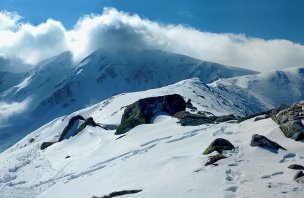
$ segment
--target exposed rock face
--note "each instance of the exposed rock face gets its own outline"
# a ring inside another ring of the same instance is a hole
[[[71,129],[72,129],[73,125],[80,121],[80,120],[85,121],[85,119],[80,115],[76,115],[78,116],[75,116],[71,118],[70,119],[67,126],[66,126],[62,132],[58,141],[60,142],[61,141],[66,138],[66,137]],[[76,130],[74,135],[71,136],[73,136],[78,134],[85,126],[81,126]]]
[[[215,118],[215,122],[219,123],[222,122],[226,122],[232,120],[237,120],[237,118],[235,116],[231,114],[232,115],[227,115],[221,116],[216,119]]]
[[[304,170],[304,166],[296,164],[291,164],[293,165],[288,166],[289,169],[300,170]]]
[[[151,119],[158,113],[163,112],[169,113],[167,114],[172,115],[180,111],[185,111],[186,107],[186,103],[182,97],[176,93],[172,95],[168,95],[156,97],[152,97],[141,99],[134,103],[130,105],[126,108],[122,117],[121,124],[117,129],[115,134],[117,135],[125,133],[136,126],[143,124],[147,124],[151,123]]]
[[[43,142],[40,147],[41,150],[43,150],[47,148],[55,143],[58,143],[56,142]]]
[[[213,164],[214,165],[218,165],[214,163],[218,161],[219,161],[219,160],[227,158],[227,157],[221,154],[217,154],[213,156],[210,156],[208,160],[205,164],[205,166],[207,166]]]
[[[250,145],[253,147],[257,147],[256,146],[261,148],[268,149],[272,151],[276,151],[280,149],[286,150],[286,149],[277,143],[273,141],[272,141],[264,136],[256,134],[255,133],[252,137]]]
[[[218,153],[223,154],[221,153],[225,150],[233,150],[235,148],[232,144],[232,143],[225,139],[221,138],[218,138],[214,140],[203,153],[205,155],[207,155],[213,152],[213,151],[217,151]]]
[[[177,122],[179,123],[183,126],[197,126],[203,124],[209,124],[214,122],[209,118],[205,116],[196,114],[194,114],[184,111],[180,111],[173,115],[173,117],[177,118],[181,121]]]
[[[304,140],[304,128],[303,124],[304,118],[304,111],[302,107],[302,104],[296,104],[289,108],[283,108],[275,110],[272,111],[272,118],[276,123],[280,125],[280,128],[286,137],[291,138],[297,141],[299,141]]]
[[[80,115],[76,115],[78,116],[73,116],[69,121],[67,126],[65,127],[61,133],[59,138],[58,141],[52,142],[43,142],[40,148],[42,150],[43,150],[55,143],[60,142],[63,140],[76,135],[80,133],[87,125],[95,127],[97,126],[102,127],[94,121],[92,117],[90,117],[86,119]]]
[[[294,180],[299,183],[304,183],[304,175],[303,171],[298,171],[294,177]]]

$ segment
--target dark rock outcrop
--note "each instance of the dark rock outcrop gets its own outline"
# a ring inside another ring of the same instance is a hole
[[[276,152],[280,149],[286,150],[286,149],[277,143],[273,141],[272,141],[264,136],[256,134],[255,133],[252,137],[250,145],[253,147],[257,147],[255,146],[262,148],[267,149],[271,151]]]
[[[219,161],[219,160],[227,158],[227,157],[221,154],[217,154],[213,156],[210,156],[208,160],[205,164],[205,166],[212,165],[210,164],[214,165],[218,165],[214,163],[218,161]]]
[[[56,142],[43,142],[40,147],[41,150],[43,150],[47,148],[55,143],[58,143]]]
[[[65,139],[67,139],[78,134],[85,129],[86,125],[87,126],[97,127],[95,126],[101,127],[100,125],[96,123],[92,117],[90,117],[86,119],[82,116],[80,115],[76,115],[78,116],[73,116],[69,121],[67,125],[60,134],[58,141],[52,142],[43,142],[40,148],[43,150],[55,143],[60,142]],[[79,124],[79,122],[83,122],[80,125],[73,128],[74,126]],[[70,131],[73,130],[75,131]]]
[[[296,164],[291,164],[293,165],[288,166],[289,169],[300,170],[304,170],[304,166]]]
[[[134,194],[138,193],[142,191],[141,189],[137,190],[129,190],[117,191],[113,192],[108,195],[107,195],[100,197],[93,196],[93,198],[109,198],[121,196],[130,194]]]
[[[68,133],[76,122],[81,121],[79,120],[85,121],[85,117],[84,119],[81,115],[76,115],[78,116],[74,116],[71,118],[70,119],[67,126],[65,127],[61,133],[61,134],[58,141],[59,142],[66,138],[66,137]],[[79,134],[78,133],[77,134],[78,128],[77,131],[76,130],[75,135]],[[79,126],[80,130],[83,126],[80,128]]]
[[[294,177],[294,180],[299,183],[304,183],[304,175],[303,171],[298,171]]]
[[[186,107],[186,103],[182,97],[176,93],[172,95],[168,95],[156,97],[152,97],[141,99],[134,103],[128,106],[124,111],[122,118],[121,123],[117,129],[115,134],[118,135],[123,134],[135,127],[141,124],[150,124],[151,120],[157,113],[164,112],[168,113],[169,115],[173,115],[180,111],[185,111]]]
[[[225,139],[221,138],[218,138],[214,140],[206,149],[203,153],[205,155],[207,155],[215,151],[216,151],[221,154],[225,150],[233,150],[235,148],[232,144],[232,143]]]
[[[197,126],[203,124],[209,124],[214,122],[209,118],[208,117],[196,114],[194,114],[184,111],[180,111],[172,116],[179,119],[178,123],[179,123],[183,126]]]

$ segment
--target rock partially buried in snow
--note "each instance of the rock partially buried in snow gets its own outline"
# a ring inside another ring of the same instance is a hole
[[[227,158],[227,157],[221,154],[217,154],[213,156],[210,156],[208,160],[205,164],[205,166],[211,165],[212,163],[212,165],[216,165],[215,162],[219,161],[219,160]]]
[[[203,153],[205,155],[207,155],[215,151],[216,151],[221,154],[225,150],[233,150],[235,148],[232,144],[232,143],[225,139],[221,138],[218,138],[214,140]]]
[[[56,142],[43,142],[40,147],[41,150],[43,150],[47,148],[55,143],[58,143]]]
[[[90,117],[86,119],[80,115],[76,115],[78,116],[73,116],[73,117],[69,119],[68,125],[65,127],[61,133],[59,138],[58,141],[52,142],[43,142],[40,147],[41,150],[43,150],[52,145],[55,143],[60,142],[65,139],[67,139],[74,136],[78,134],[85,129],[85,127],[89,125],[90,126],[94,127],[98,126],[101,127],[100,125],[96,123],[92,117]]]
[[[121,196],[130,194],[134,194],[138,193],[142,191],[141,189],[137,190],[130,190],[116,191],[104,196],[100,197],[93,196],[93,198],[111,198]]]
[[[209,118],[205,116],[196,114],[193,114],[189,112],[184,111],[180,111],[172,116],[179,119],[178,123],[179,123],[183,126],[196,126],[204,124],[209,124],[214,122]]]
[[[304,166],[296,164],[291,164],[293,165],[288,166],[289,169],[300,170],[304,170]]]
[[[123,134],[127,132],[131,129],[141,124],[147,124],[151,123],[151,119],[158,113],[163,112],[170,114],[168,115],[173,115],[180,111],[185,111],[186,107],[186,103],[182,97],[176,93],[172,95],[168,95],[155,97],[152,97],[141,99],[134,103],[128,106],[125,110],[121,120],[121,123],[117,129],[115,134],[118,135]]]
[[[268,149],[271,151],[276,151],[280,149],[286,150],[286,149],[277,143],[273,141],[272,141],[264,136],[256,134],[255,133],[252,137],[250,145],[253,147],[257,147],[256,146],[261,148]]]
[[[294,180],[299,183],[304,183],[304,175],[303,171],[298,171],[294,177]]]

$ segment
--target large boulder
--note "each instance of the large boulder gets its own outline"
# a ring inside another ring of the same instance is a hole
[[[184,111],[180,111],[172,116],[179,119],[178,123],[179,123],[183,126],[196,126],[204,124],[209,124],[214,122],[209,118],[205,116],[197,114],[193,114],[189,112]]]
[[[300,141],[304,139],[304,128],[301,122],[301,120],[293,120],[286,122],[280,125],[280,128],[282,132],[283,132],[286,137],[291,138],[297,141]]]
[[[163,112],[169,113],[167,114],[172,115],[180,111],[185,111],[186,107],[186,103],[182,96],[176,94],[169,95],[154,97],[152,97],[141,99],[130,105],[126,108],[121,119],[121,123],[117,129],[115,134],[118,135],[123,134],[138,125],[143,124],[147,124],[151,123],[151,119],[158,113]]]
[[[214,140],[206,149],[203,153],[205,155],[207,155],[215,151],[217,151],[221,155],[224,150],[233,150],[235,148],[232,144],[232,143],[225,139],[221,138],[218,138]]]
[[[281,149],[286,150],[286,149],[277,143],[273,141],[272,141],[266,137],[261,135],[255,134],[252,137],[250,145],[253,147],[258,147],[266,149],[277,152],[277,150]]]
[[[272,111],[272,119],[279,125],[281,130],[287,138],[291,138],[297,141],[299,141],[304,140],[304,128],[303,124],[304,116],[304,111],[301,104],[295,104],[292,106],[287,108],[286,106],[277,109]]]

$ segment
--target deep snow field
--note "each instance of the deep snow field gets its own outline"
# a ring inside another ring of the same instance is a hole
[[[40,150],[40,146],[44,142],[56,140],[72,116],[79,115],[86,117],[93,117],[97,123],[119,125],[125,106],[141,98],[176,93],[181,95],[186,99],[191,99],[195,107],[202,111],[207,111],[217,115],[226,115],[232,113],[236,115],[242,115],[241,111],[234,109],[230,106],[218,102],[218,98],[206,97],[203,103],[198,90],[189,80],[174,85],[158,89],[117,95],[90,107],[56,119],[28,135],[12,147],[0,154],[0,193],[2,198],[27,197],[55,198],[66,197],[81,198],[97,196],[103,196],[116,191],[142,189],[139,193],[123,197],[205,197],[209,198],[226,197],[284,197],[303,198],[304,185],[295,182],[293,178],[297,171],[286,168],[291,164],[304,164],[304,154],[303,143],[286,138],[277,125],[271,118],[258,121],[251,119],[238,124],[234,123],[206,124],[198,126],[180,126],[177,119],[165,114],[160,114],[154,118],[152,124],[146,124],[137,126],[124,135],[114,135],[115,130],[105,130],[99,127],[93,127],[87,126],[82,132],[75,136],[52,145],[44,150]],[[209,156],[201,154],[215,138],[224,138],[228,140],[235,146],[235,150],[224,153],[228,158],[218,161],[218,166],[204,166]],[[285,147],[288,151],[280,150],[276,153],[257,147],[250,147],[250,141],[253,134],[263,135]]]

